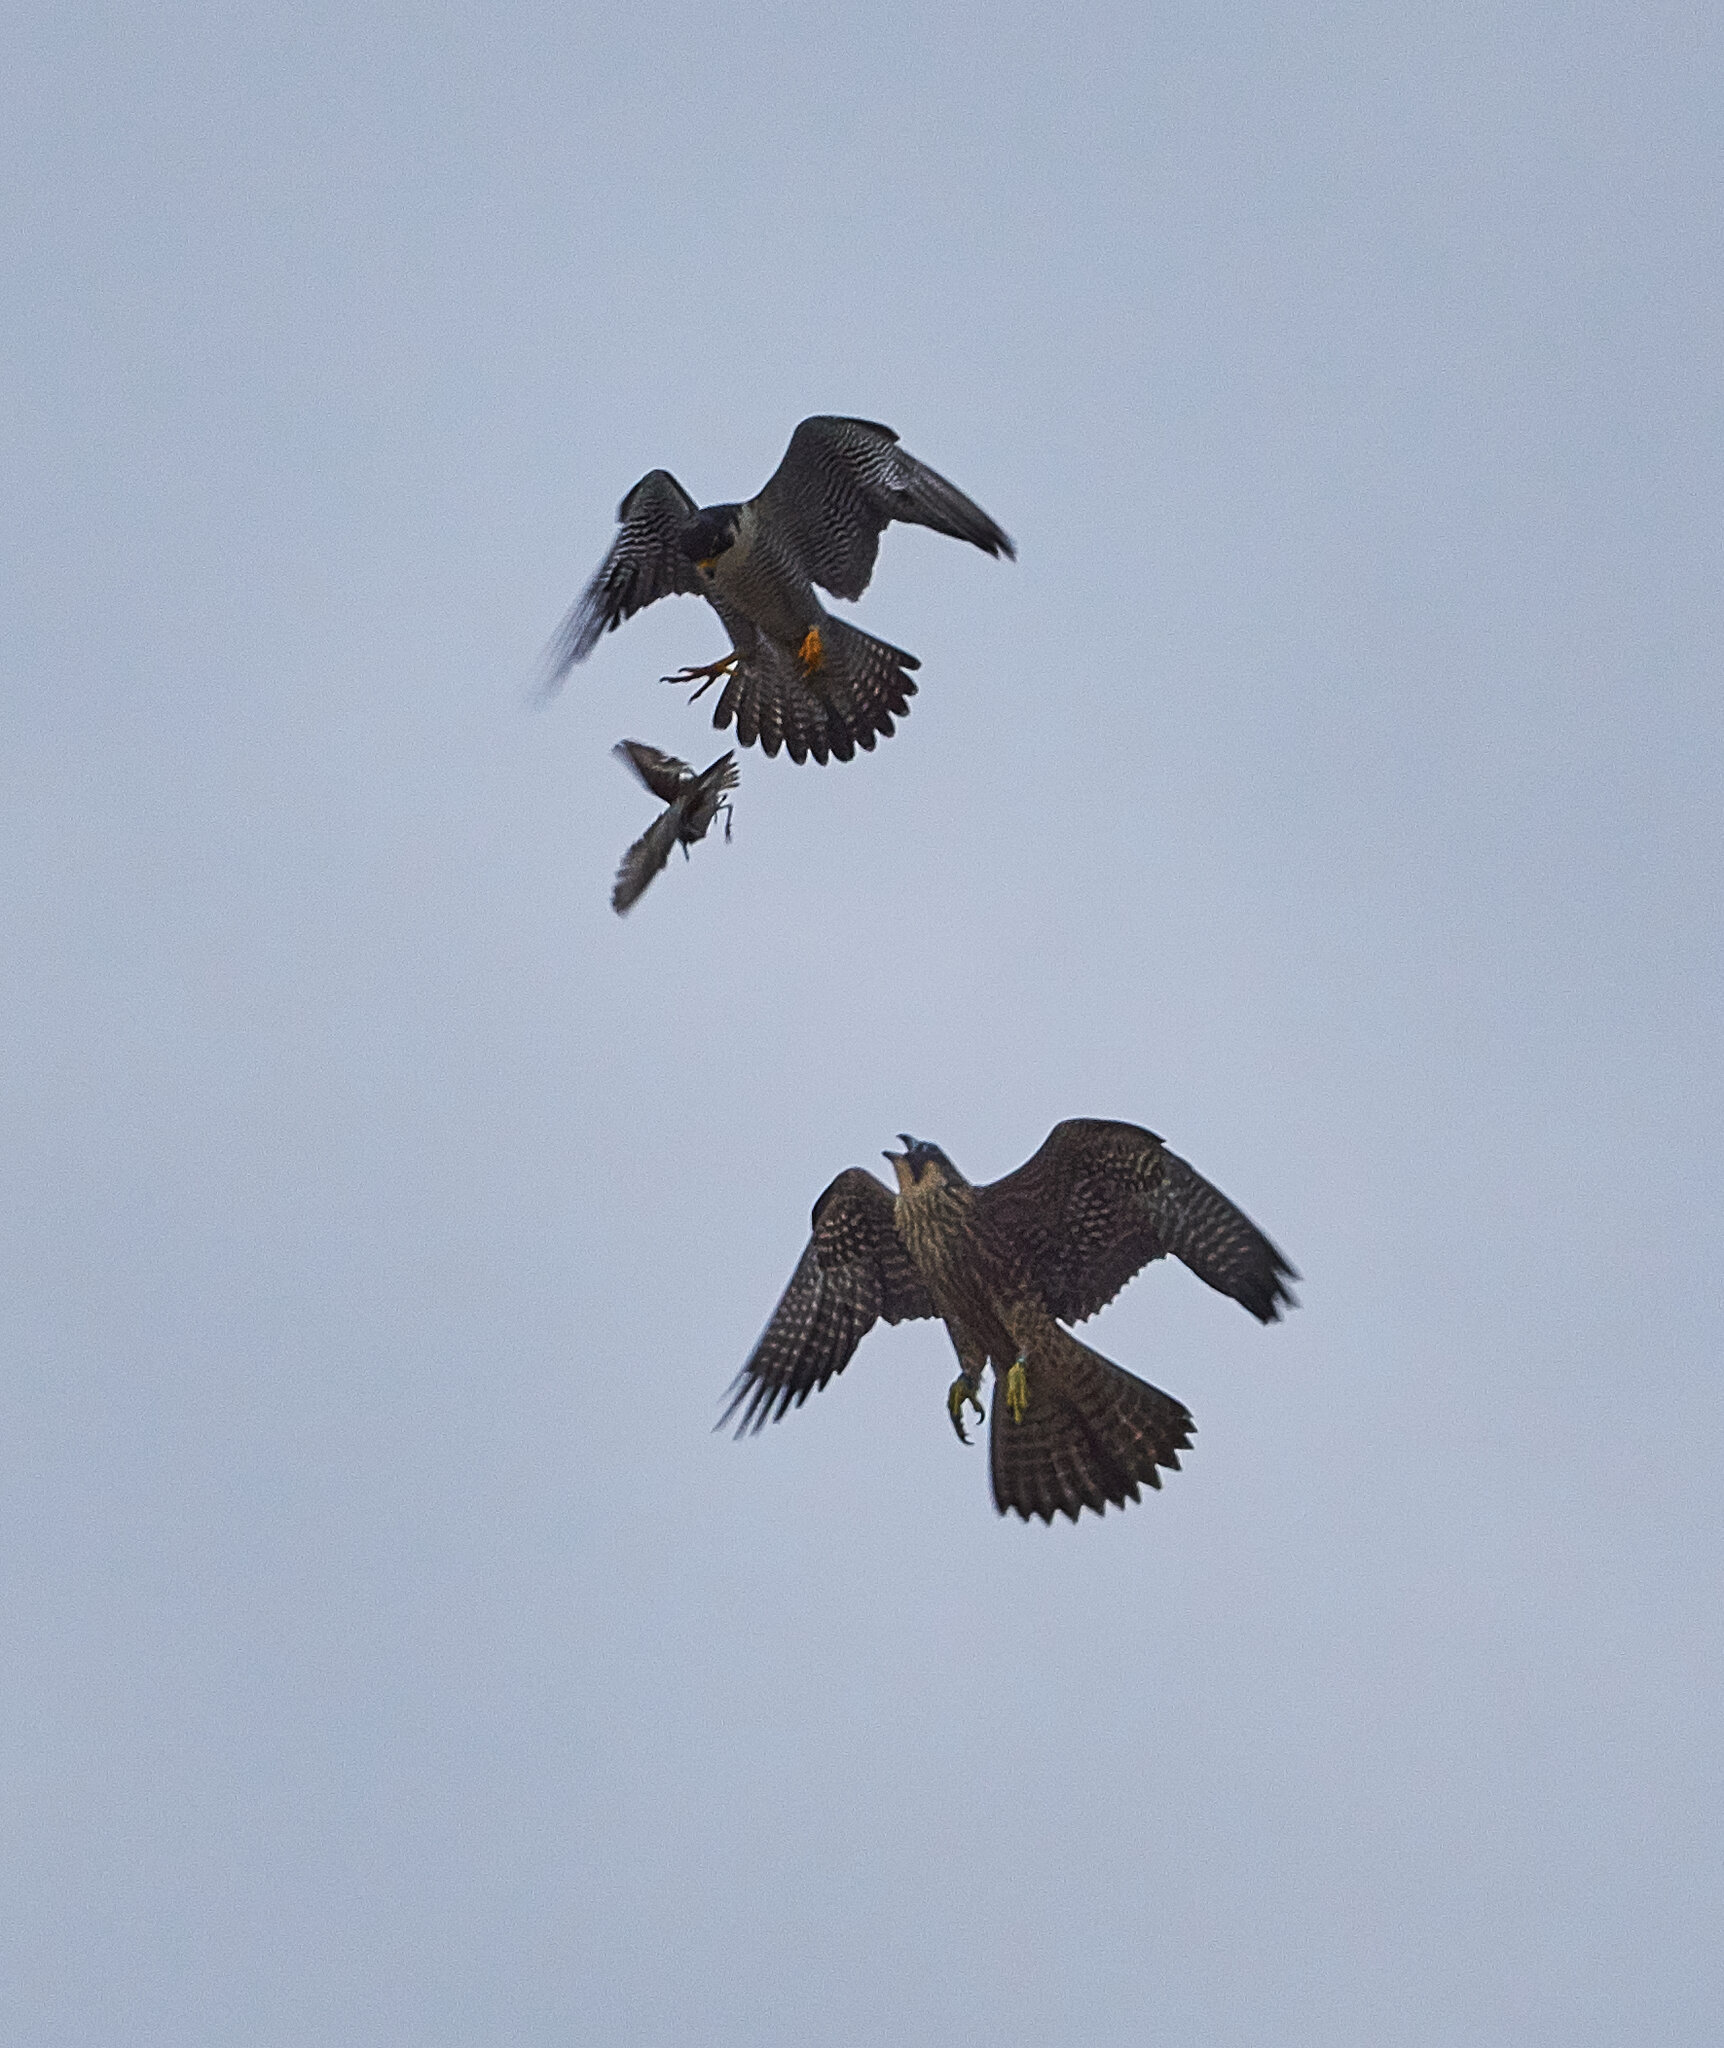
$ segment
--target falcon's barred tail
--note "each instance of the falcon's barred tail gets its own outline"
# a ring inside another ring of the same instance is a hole
[[[871,637],[843,621],[827,617],[820,622],[818,663],[806,671],[763,636],[740,660],[714,710],[713,724],[722,731],[734,720],[738,741],[745,746],[758,742],[770,758],[784,745],[799,765],[811,755],[820,763],[852,760],[857,746],[872,751],[878,736],[892,736],[894,715],[904,716],[917,686],[908,673],[920,666],[916,657]]]
[[[921,665],[916,657],[829,616],[821,625],[822,661],[811,679],[813,688],[825,699],[833,722],[846,725],[852,737],[865,750],[873,750],[877,736],[890,737],[894,731],[893,716],[907,716],[910,696],[918,689],[910,673]]]
[[[714,709],[713,726],[723,731],[734,721],[738,742],[745,747],[758,743],[769,758],[776,757],[781,747],[787,747],[793,761],[800,765],[811,755],[823,766],[835,751],[841,759],[853,758],[853,748],[843,732],[835,732],[825,705],[803,681],[788,658],[763,637],[740,659]]]
[[[992,1408],[990,1458],[993,1495],[999,1513],[1013,1511],[1026,1521],[1037,1514],[1050,1523],[1057,1511],[1076,1521],[1085,1506],[1101,1514],[1109,1502],[1117,1506],[1140,1499],[1139,1484],[1160,1488],[1158,1466],[1179,1470],[1178,1452],[1190,1445],[1193,1419],[1182,1403],[1125,1371],[1054,1324],[1038,1333],[1025,1358],[1028,1402],[1021,1421],[1014,1421],[997,1364]]]

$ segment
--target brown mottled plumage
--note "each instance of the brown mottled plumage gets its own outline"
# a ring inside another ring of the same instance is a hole
[[[995,1506],[1046,1520],[1140,1498],[1139,1485],[1160,1486],[1158,1467],[1177,1469],[1193,1425],[1183,1404],[1111,1363],[1060,1327],[1095,1314],[1146,1264],[1169,1253],[1266,1324],[1291,1305],[1292,1267],[1254,1224],[1152,1133],[1129,1124],[1079,1118],[1058,1125],[1032,1160],[997,1183],[974,1188],[936,1146],[904,1138],[905,1153],[891,1153],[898,1194],[860,1168],[841,1173],[814,1206],[811,1240],[773,1316],[732,1390],[722,1422],[738,1419],[738,1436],[779,1418],[840,1371],[875,1320],[944,1319],[963,1368],[947,1399],[960,1438],[964,1404],[977,1409],[984,1364],[996,1373],[990,1461]]]

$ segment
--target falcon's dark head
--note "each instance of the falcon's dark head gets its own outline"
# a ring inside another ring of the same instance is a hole
[[[680,535],[680,545],[685,555],[700,568],[707,568],[735,542],[742,506],[732,503],[704,508],[694,513],[685,524]]]
[[[901,1193],[917,1186],[969,1186],[968,1182],[938,1146],[900,1133],[900,1141],[906,1149],[902,1154],[886,1150],[882,1155],[893,1164]]]

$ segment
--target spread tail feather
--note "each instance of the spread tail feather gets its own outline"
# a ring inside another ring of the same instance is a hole
[[[1098,1513],[1140,1498],[1139,1485],[1160,1486],[1158,1467],[1179,1470],[1179,1451],[1189,1446],[1194,1425],[1185,1405],[1109,1361],[1054,1324],[1037,1332],[1025,1359],[1029,1403],[1021,1421],[1013,1421],[997,1362],[991,1424],[990,1459],[993,1494],[998,1511],[1051,1522],[1057,1511],[1075,1521],[1086,1506]]]
[[[785,746],[795,761],[852,760],[858,745],[866,752],[894,732],[894,717],[906,715],[917,686],[909,673],[920,665],[914,656],[880,641],[841,620],[828,617],[821,621],[822,654],[819,667],[807,678],[793,658],[761,635],[730,677],[714,711],[714,726],[723,730],[733,722],[741,745],[760,744],[770,758]]]
[[[890,737],[895,730],[893,718],[908,715],[910,697],[918,689],[910,674],[920,665],[916,657],[869,635],[840,619],[827,618],[821,626],[825,656],[813,684],[826,702],[834,722],[843,724],[859,746],[872,751],[877,736]]]

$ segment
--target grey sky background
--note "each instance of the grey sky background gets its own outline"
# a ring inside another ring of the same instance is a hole
[[[0,2034],[22,2043],[714,2043],[1703,2044],[1724,2024],[1724,1532],[1720,1510],[1720,574],[1724,28],[1698,5],[1216,6],[384,8],[24,7],[5,34],[0,186],[6,196],[4,867]],[[1084,1334],[1195,1410],[1196,1448],[1159,1497],[1078,1528],[1004,1525],[941,1407],[954,1364],[937,1326],[876,1331],[840,1382],[744,1446],[710,1429],[834,1173],[911,1130],[993,1179],[1074,1113],[1147,1122],[1262,1222],[1305,1274],[1302,1309],[1267,1332],[1176,1267],[1153,1268]],[[663,463],[703,502],[752,493],[803,414],[881,417],[1014,532],[1018,565],[894,528],[857,620],[923,658],[913,715],[877,755],[825,770],[744,754],[735,826],[616,921],[608,883],[652,806],[606,752],[625,733],[706,762],[724,744],[655,677],[723,647],[704,606],[667,603],[614,636],[548,709],[528,703],[539,650],[606,546],[622,492]]]

